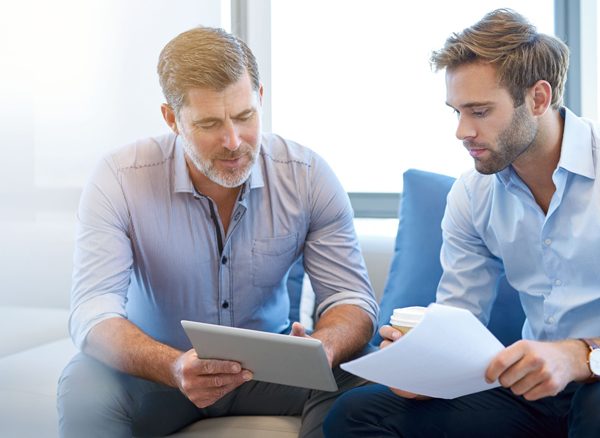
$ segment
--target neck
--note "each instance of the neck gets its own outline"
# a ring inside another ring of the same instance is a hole
[[[555,189],[552,177],[560,159],[562,140],[564,128],[564,121],[558,110],[550,110],[539,119],[538,132],[534,141],[528,150],[512,163],[513,168],[529,188],[540,207],[546,212]]]
[[[225,234],[227,233],[231,215],[235,205],[237,198],[242,186],[231,188],[222,186],[212,181],[198,170],[186,157],[186,161],[188,169],[193,185],[198,192],[210,198],[216,205],[219,216],[224,229]]]

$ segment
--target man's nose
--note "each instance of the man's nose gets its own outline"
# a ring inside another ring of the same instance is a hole
[[[224,141],[224,147],[228,149],[233,151],[239,148],[241,144],[241,140],[235,124],[230,122],[226,125],[226,129]]]
[[[476,131],[473,125],[467,120],[463,116],[459,116],[458,121],[457,129],[455,134],[458,139],[462,141],[466,139],[476,137]]]

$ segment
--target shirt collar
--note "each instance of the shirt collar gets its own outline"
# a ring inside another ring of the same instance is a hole
[[[590,126],[572,112],[567,107],[562,107],[559,111],[564,120],[563,137],[561,147],[561,154],[557,168],[562,168],[569,172],[581,175],[591,179],[595,179],[593,151],[592,150],[592,134]],[[497,177],[505,186],[509,185],[514,174],[513,166],[508,166],[507,168],[497,173]]]
[[[183,141],[181,137],[178,135],[175,140],[174,165],[174,193],[181,192],[194,193],[195,191],[187,166],[184,155]]]
[[[180,135],[175,138],[174,165],[174,192],[178,192],[195,193],[195,189],[188,170],[184,154],[183,140]],[[248,188],[251,189],[263,187],[264,183],[263,173],[261,164],[262,148],[262,143],[259,147],[258,158],[254,164],[248,179],[243,185],[241,199],[243,199],[248,192]]]
[[[568,171],[591,179],[595,178],[593,153],[592,148],[592,132],[590,126],[568,109],[563,107],[561,113],[565,119],[562,144],[561,149],[561,154],[558,166]]]
[[[264,186],[264,181],[262,167],[261,165],[263,152],[263,148],[262,143],[259,147],[258,154],[257,158],[253,166],[249,179],[249,184],[251,189],[255,188],[259,188]]]

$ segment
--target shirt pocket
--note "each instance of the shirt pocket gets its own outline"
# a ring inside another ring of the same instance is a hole
[[[253,285],[259,287],[271,287],[279,284],[295,259],[297,247],[298,233],[288,235],[270,238],[254,239],[252,250],[252,273]]]

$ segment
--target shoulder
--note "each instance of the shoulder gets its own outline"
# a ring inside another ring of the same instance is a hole
[[[314,163],[316,155],[312,150],[293,141],[284,138],[275,134],[270,133],[262,135],[261,152],[261,156],[266,163],[270,163],[274,165],[281,165],[285,166],[310,168]]]
[[[460,176],[452,187],[451,194],[457,194],[462,192],[468,199],[472,201],[490,196],[494,189],[497,179],[496,175],[485,175],[478,172],[474,169],[465,172]]]
[[[451,219],[457,222],[463,221],[470,222],[485,223],[492,213],[494,204],[497,199],[497,191],[502,184],[497,175],[483,175],[473,169],[462,174],[455,182],[448,195],[446,212],[449,221]]]
[[[106,158],[115,168],[119,172],[131,169],[139,169],[159,166],[171,160],[174,156],[176,135],[173,133],[169,133],[160,136],[144,138],[118,148],[109,153]]]

